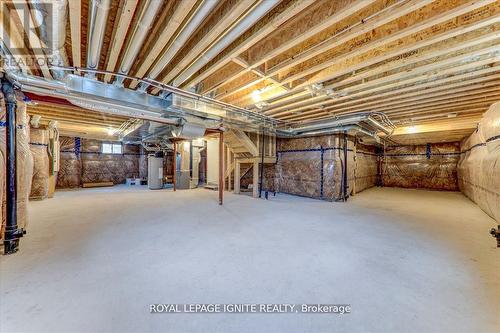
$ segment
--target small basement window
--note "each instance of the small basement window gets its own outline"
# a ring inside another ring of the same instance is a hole
[[[120,144],[103,143],[102,146],[102,153],[107,154],[122,154],[122,145]]]

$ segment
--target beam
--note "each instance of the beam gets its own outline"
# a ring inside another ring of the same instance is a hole
[[[286,71],[328,51],[333,49],[357,37],[367,33],[374,29],[425,6],[432,2],[432,0],[410,0],[410,2],[401,2],[394,9],[389,6],[390,10],[389,13],[385,13],[383,9],[375,16],[368,19],[365,16],[360,19],[356,17],[354,21],[350,22],[351,28],[346,30],[341,30],[346,27],[346,22],[338,22],[334,28],[340,32],[300,53],[292,56],[288,59],[270,68],[266,73],[266,78],[276,76],[281,72]],[[243,87],[239,87],[235,89],[230,89],[225,93],[216,94],[216,98],[225,98],[252,86],[247,84]],[[264,79],[260,79],[253,82],[254,85]],[[292,82],[292,80],[284,83]],[[340,17],[343,19],[346,17]]]
[[[258,198],[259,196],[259,162],[257,161],[253,163],[253,183],[252,194],[254,198]]]
[[[181,50],[172,61],[174,65],[170,70],[163,78],[163,82],[168,83],[178,76],[183,71],[189,67],[190,65],[203,56],[204,52],[212,46],[240,22],[242,18],[250,13],[255,7],[261,3],[261,0],[253,1],[249,0],[245,1],[228,0],[210,17],[207,23],[203,24],[203,29],[197,32]]]
[[[232,191],[236,194],[240,194],[240,181],[241,163],[237,160],[239,159],[235,159],[234,180],[234,191]]]
[[[497,80],[491,81],[492,78],[500,79],[500,74],[498,74],[493,76],[490,80],[485,82],[485,78],[480,78],[469,82],[465,81],[459,81],[458,83],[449,85],[438,85],[437,87],[425,90],[417,88],[414,92],[406,94],[394,93],[394,97],[378,99],[374,101],[354,105],[357,107],[370,107],[395,105],[403,103],[405,101],[425,100],[430,97],[446,95],[452,93],[467,92],[471,92],[477,89],[482,88],[500,85],[500,81]],[[359,109],[346,108],[341,112],[357,112]],[[322,109],[312,110],[315,111],[323,111]],[[287,117],[283,117],[280,119],[287,119]],[[477,84],[471,84],[477,82]],[[305,113],[300,114],[304,115]]]
[[[483,1],[472,1],[437,16],[432,16],[418,24],[399,31],[383,39],[383,43],[376,42],[377,47],[387,43],[396,41],[404,37],[411,37],[408,41],[410,42],[407,50],[399,50],[399,54],[414,50],[417,43],[413,43],[420,38],[428,38],[436,36],[436,28],[439,32],[452,30],[454,28],[460,29],[460,34],[466,33],[465,27],[472,27],[472,30],[480,28],[476,23],[485,16],[495,18],[495,14],[500,13],[500,4],[495,2],[495,0],[485,0]],[[326,67],[304,83],[299,86],[305,86],[314,83],[326,81],[336,76],[335,62],[330,61],[323,64]],[[360,53],[369,50],[364,48],[356,48],[355,51],[348,54],[351,58]],[[416,33],[420,33],[420,36],[411,36]],[[427,43],[422,43],[420,47],[430,44]],[[496,20],[487,22],[494,23],[499,22]],[[491,4],[488,8],[480,8],[488,5]],[[434,27],[439,24],[443,26]],[[400,43],[394,45],[397,46],[402,44]],[[459,19],[454,19],[459,16]]]
[[[492,68],[486,68],[483,70],[469,72],[459,75],[448,77],[444,79],[437,79],[434,81],[431,80],[422,84],[413,85],[406,88],[389,90],[380,94],[381,96],[377,96],[377,94],[370,94],[359,99],[342,103],[336,104],[327,108],[318,108],[311,110],[302,112],[296,112],[293,114],[299,114],[303,115],[323,111],[331,113],[334,112],[339,113],[359,111],[371,108],[368,106],[364,106],[359,101],[366,101],[376,99],[380,105],[385,104],[384,97],[391,96],[397,97],[399,94],[402,98],[404,97],[403,93],[408,92],[414,93],[418,91],[424,92],[423,88],[430,87],[435,87],[431,89],[442,88],[447,88],[442,84],[449,82],[455,82],[457,81],[462,85],[466,84],[468,78],[490,73],[495,73],[494,75],[478,78],[472,81],[472,83],[476,82],[491,81],[500,77],[496,72],[500,71],[500,67],[494,67]],[[289,117],[289,114],[280,116],[280,119],[284,119]],[[459,81],[462,77],[465,81]]]
[[[224,183],[225,183],[224,174],[224,132],[220,130],[219,137],[219,182],[218,186],[219,198],[219,205],[223,205]]]
[[[231,152],[228,146],[226,146],[226,165],[227,165],[226,169],[225,180],[227,177],[228,181],[228,186],[227,190],[230,191],[231,191],[231,182],[232,166],[234,166],[231,161]]]
[[[487,28],[479,29],[469,33],[451,38],[442,42],[409,54],[403,57],[399,57],[395,60],[361,71],[354,71],[344,75],[350,75],[346,78],[328,85],[323,88],[335,91],[339,89],[343,86],[367,79],[372,76],[380,75],[397,69],[402,72],[406,68],[431,59],[479,45],[483,43],[490,42],[495,39],[500,38],[500,25],[492,33],[487,33]],[[304,91],[293,96],[269,103],[269,107],[264,111],[267,113],[288,109],[292,106],[300,105],[306,101],[305,105],[324,100],[328,96],[322,95],[312,97],[308,91]],[[468,39],[471,36],[477,38]]]
[[[319,33],[326,34],[323,30],[334,31],[338,30],[334,25],[338,22],[365,8],[369,11],[374,10],[370,7],[378,0],[334,1],[321,1],[317,4],[312,5],[308,10],[298,14],[298,15],[278,28],[253,46],[248,52],[248,61],[251,63],[244,66],[245,68],[224,79],[226,83],[236,79],[246,73],[253,71],[270,60],[284,52],[304,42]],[[217,88],[216,85],[203,90],[204,94],[208,93]],[[232,61],[237,61],[239,57],[235,56]]]
[[[134,75],[143,78],[149,69],[154,63],[155,61],[172,42],[172,38],[174,35],[182,25],[186,24],[186,20],[194,7],[199,2],[196,0],[183,0],[178,2],[178,4],[172,16],[168,19],[168,23],[158,36],[155,37],[156,42],[152,46],[146,57]],[[128,88],[134,89],[138,86],[138,82],[133,81]]]
[[[414,69],[385,76],[349,87],[341,91],[342,97],[330,98],[313,104],[303,103],[295,108],[287,109],[281,112],[265,112],[274,116],[301,111],[308,108],[321,107],[328,109],[337,108],[337,104],[329,107],[326,105],[335,104],[369,94],[374,94],[410,84],[426,83],[424,81],[438,78],[447,75],[455,75],[460,72],[472,69],[477,69],[482,70],[481,66],[487,66],[495,63],[500,59],[500,55],[491,57],[490,52],[498,48],[495,46],[482,50],[471,53],[471,57],[482,55],[490,56],[490,57],[479,61],[463,64],[464,59],[469,59],[468,54],[450,58],[441,61],[437,61]],[[460,65],[442,70],[438,70],[451,64]]]
[[[197,84],[220,69],[231,61],[231,59],[238,56],[260,40],[275,30],[279,26],[302,11],[311,4],[310,0],[285,0],[275,8],[255,25],[251,27],[242,35],[208,64],[196,73],[181,86],[182,88],[191,87]]]
[[[174,142],[173,147],[173,189],[174,193],[176,190],[176,186],[177,170],[177,142]]]
[[[419,112],[424,112],[450,110],[449,112],[452,112],[452,108],[465,106],[470,107],[475,107],[486,106],[498,100],[500,95],[496,94],[487,98],[481,97],[477,99],[465,99],[461,101],[445,102],[440,104],[436,104],[420,108],[402,108],[398,110],[388,110],[387,114],[392,120],[398,119],[398,112],[404,111],[408,112],[402,115],[405,119],[409,118],[408,113],[417,116]],[[294,121],[298,121],[327,119],[331,119],[332,115],[326,113],[324,117],[320,117],[322,114],[317,114],[294,119]]]
[[[138,0],[127,0],[122,8],[121,12],[117,16],[117,24],[115,28],[114,28],[112,45],[106,68],[107,71],[114,72],[117,63],[128,31],[138,4]],[[104,82],[109,82],[112,80],[112,76],[109,73],[104,76]]]
[[[252,154],[252,156],[258,156],[258,150],[256,146],[244,132],[238,129],[233,129],[232,131],[235,136],[238,140],[245,148],[246,150]]]
[[[454,0],[450,2],[442,0],[438,2],[441,6],[431,4],[415,12],[410,13],[396,21],[388,23],[373,32],[377,39],[373,39],[368,35],[358,37],[345,43],[342,48],[343,54],[339,57],[334,55],[339,52],[323,54],[319,59],[313,59],[310,64],[303,64],[295,70],[289,71],[283,79],[284,82],[292,82],[304,77],[315,73],[337,63],[340,60],[351,58],[373,49],[377,48],[396,41],[403,38],[410,37],[414,34],[420,32],[458,17],[495,1],[496,0],[470,1],[460,1]],[[298,85],[303,87],[309,85],[309,81],[305,81],[308,83],[302,83]],[[454,8],[450,9],[451,4]]]
[[[81,17],[82,19],[81,10],[81,0],[68,0],[69,12],[70,28],[72,55],[73,67],[81,67],[82,64],[81,59]]]
[[[42,57],[44,61],[43,64],[37,61],[40,68],[44,77],[49,79],[53,78],[47,65],[48,61],[46,55],[42,52],[43,47],[39,37],[36,32],[31,30],[31,28],[36,26],[30,14],[30,10],[25,0],[21,2],[17,1],[14,7],[18,16],[22,23],[21,25],[24,29],[24,33],[30,45],[31,50],[35,56]],[[25,17],[28,17],[28,25],[24,24]],[[11,29],[12,31],[12,24]]]
[[[452,88],[464,85],[489,81],[500,78],[500,73],[496,73],[500,71],[500,67],[493,67],[481,70],[453,76],[443,79],[439,79],[422,84],[413,85],[406,88],[390,90],[386,92],[373,95],[369,95],[365,97],[358,98],[353,101],[348,101],[334,105],[337,106],[349,106],[358,104],[363,105],[361,102],[372,101],[376,101],[380,100],[383,101],[391,97],[397,98],[406,96],[404,93],[426,92],[428,87],[434,91],[448,87]],[[492,76],[488,74],[494,73]]]
[[[292,93],[270,95],[268,94],[263,94],[263,100],[268,101],[278,101],[283,98],[290,98],[295,93],[302,93],[306,86],[330,80],[341,76],[381,62],[391,60],[396,60],[400,57],[405,57],[414,53],[418,53],[420,49],[475,30],[497,23],[500,17],[500,3],[487,6],[485,10],[476,10],[471,13],[459,16],[458,18],[444,23],[400,40],[389,44],[377,49],[355,56],[357,49],[347,54],[341,59],[337,59],[337,63],[311,77],[306,83],[296,86],[292,89]],[[242,105],[248,105],[253,103],[247,96],[243,96],[240,100],[233,100],[232,103],[236,103]]]
[[[14,23],[14,19],[10,20],[6,20],[5,17],[9,17],[10,13],[3,12],[7,9],[6,4],[0,4],[0,36],[2,37],[4,45],[8,48],[8,52],[12,53],[10,49],[12,48],[17,49],[25,49],[25,56],[22,57],[22,62],[18,62],[18,66],[23,73],[32,74],[32,71],[30,67],[25,64],[28,64],[31,57],[25,48],[24,39],[17,27],[18,26]],[[5,25],[9,21],[10,26]],[[6,67],[5,62],[2,67]]]

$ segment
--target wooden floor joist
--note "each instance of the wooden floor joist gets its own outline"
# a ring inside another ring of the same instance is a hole
[[[134,0],[111,1],[102,27],[103,39],[97,41],[99,70],[118,71],[123,63],[130,63],[130,58],[124,61],[138,28],[147,28],[147,35],[141,37],[129,74],[141,78],[153,78],[262,114],[289,124],[331,119],[339,115],[373,111],[384,112],[401,127],[409,122],[435,120],[471,124],[487,107],[500,98],[500,1],[493,0],[281,0],[259,12],[266,0],[223,0],[204,12],[205,0],[166,1],[153,19],[143,20],[149,2]],[[28,107],[29,114],[42,116],[43,121],[58,120],[72,133],[81,132],[82,136],[97,134],[101,136],[127,122],[129,118],[79,108],[70,104],[64,106],[42,101]],[[67,66],[86,66],[93,30],[93,1],[72,0],[68,2],[64,47],[68,57]],[[0,27],[7,53],[20,50],[28,56],[51,57],[44,48],[45,37],[38,28],[35,34],[21,24],[20,15],[32,26],[37,18],[32,15],[24,17],[22,12],[31,7],[31,1],[23,0],[14,8],[12,0],[7,0],[5,8],[14,10],[8,21],[3,11]],[[226,140],[236,140],[230,151],[250,159],[260,154],[241,133],[226,132]],[[23,72],[50,79],[55,72],[46,64],[19,63],[19,67]],[[240,33],[224,47],[216,48],[219,42],[234,31]],[[259,19],[250,26],[240,27],[242,21],[257,14]],[[125,87],[136,90],[139,81],[128,79],[123,82]],[[113,74],[100,75],[95,79],[111,83]],[[152,87],[146,91],[153,94],[159,90]],[[4,70],[10,70],[4,62]]]

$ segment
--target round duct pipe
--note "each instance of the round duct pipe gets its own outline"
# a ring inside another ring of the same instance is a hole
[[[188,139],[194,139],[199,138],[204,136],[206,129],[207,128],[203,125],[191,123],[187,123],[182,126],[180,126],[173,130],[172,133],[173,137],[177,138]]]

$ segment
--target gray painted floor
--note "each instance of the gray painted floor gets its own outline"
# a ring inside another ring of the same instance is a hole
[[[488,231],[496,223],[462,194],[385,188],[365,191],[346,203],[331,203],[284,195],[273,197],[268,201],[227,194],[224,207],[217,206],[217,193],[206,190],[177,191],[152,191],[142,188],[115,187],[110,189],[98,189],[58,192],[55,199],[31,203],[31,224],[18,254],[1,257],[0,331],[78,332],[266,332],[494,332],[500,325],[500,252]],[[346,303],[351,305],[352,313],[347,315],[317,314],[149,314],[149,303]]]

